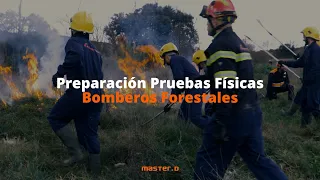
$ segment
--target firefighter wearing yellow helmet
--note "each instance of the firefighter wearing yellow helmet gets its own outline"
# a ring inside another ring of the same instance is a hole
[[[192,61],[194,64],[198,72],[201,74],[201,72],[204,72],[201,70],[204,70],[206,66],[206,61],[207,59],[205,54],[203,50],[199,50],[197,51],[193,54]]]
[[[176,54],[179,55],[179,52],[177,47],[171,42],[169,43],[168,43],[162,46],[160,50],[160,57],[164,60],[164,64],[167,64],[165,58],[166,60],[166,55]]]
[[[83,94],[81,89],[72,88],[68,88],[66,92],[53,107],[48,117],[48,120],[53,130],[67,148],[70,155],[70,157],[62,162],[63,166],[69,166],[81,161],[85,158],[82,150],[86,150],[89,155],[89,170],[94,174],[100,174],[100,144],[97,132],[102,108],[102,104],[88,103],[83,103],[82,98]],[[101,55],[96,49],[89,39],[89,34],[93,33],[94,29],[93,22],[91,16],[83,11],[77,13],[71,18],[70,23],[71,37],[66,44],[65,49],[65,54],[64,63],[58,66],[56,74],[53,75],[52,80],[54,86],[57,87],[57,79],[65,76],[69,80],[103,80],[102,63],[102,59]],[[89,88],[85,91],[93,95],[101,95],[103,90]],[[68,124],[73,119],[76,127],[77,137],[73,132],[70,126]]]
[[[174,44],[170,42],[162,46],[160,50],[160,57],[164,60],[164,64],[170,66],[172,72],[173,78],[176,82],[180,80],[186,81],[184,80],[188,77],[190,81],[191,80],[197,79],[200,75],[198,71],[194,67],[191,62],[179,54],[179,50]],[[185,121],[189,121],[189,120],[197,126],[202,128],[208,123],[204,120],[199,120],[194,117],[201,116],[201,111],[202,103],[188,103],[184,100],[181,105],[178,114],[178,118]],[[174,87],[171,91],[171,95],[178,95],[182,93],[194,95],[197,94],[202,94],[204,90],[202,89],[191,88],[191,89],[186,88],[179,89]],[[164,112],[167,112],[172,108],[169,102],[164,108]],[[199,115],[196,113],[200,113]]]
[[[307,46],[309,44],[308,41],[308,39],[313,39],[315,41],[319,42],[320,40],[320,35],[318,29],[315,27],[310,26],[305,28],[300,32],[303,34],[304,38],[304,40]]]
[[[80,11],[73,15],[73,16],[70,20],[70,29],[74,31],[86,33],[91,34],[94,32],[94,26],[93,21],[91,15],[84,11]]]
[[[299,104],[302,113],[301,120],[301,128],[307,127],[311,122],[311,114],[316,119],[320,120],[320,112],[319,108],[320,104],[320,81],[319,83],[320,75],[320,63],[319,59],[320,55],[320,48],[318,44],[320,40],[320,34],[318,29],[314,27],[311,26],[304,28],[301,32],[303,36],[303,40],[305,41],[305,49],[303,55],[296,61],[279,61],[279,64],[283,64],[289,67],[298,68],[303,68],[303,75],[302,84],[303,82],[301,89],[297,93],[293,103],[290,109],[286,114],[289,115],[293,115],[298,108]]]

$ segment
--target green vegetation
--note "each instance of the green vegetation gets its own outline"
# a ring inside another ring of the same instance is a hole
[[[163,109],[159,107],[137,104],[119,105],[109,113],[104,112],[101,119],[100,133],[102,152],[103,178],[119,180],[128,179],[192,179],[196,152],[201,144],[201,131],[192,124],[183,124],[176,119],[176,109],[162,115],[145,127],[139,126]],[[35,98],[19,100],[9,107],[1,107],[0,125],[0,134],[7,134],[9,139],[16,140],[14,144],[2,139],[0,147],[0,173],[3,179],[19,180],[34,179],[91,179],[85,169],[85,163],[71,167],[65,167],[59,166],[59,161],[66,156],[66,150],[52,131],[46,119],[48,113],[54,104],[53,100],[45,99],[40,101]],[[261,100],[264,117],[263,129],[265,140],[265,147],[267,155],[277,162],[289,177],[295,180],[320,179],[320,147],[319,143],[320,135],[316,125],[306,131],[299,128],[300,118],[299,111],[294,117],[283,117],[280,113],[281,108],[288,108],[290,103],[287,99],[287,94],[281,94],[279,99],[275,101]],[[254,178],[240,158],[236,156],[224,179],[233,179],[246,180]],[[141,172],[142,165],[158,165],[179,166],[181,172]],[[124,166],[114,167],[119,163],[125,163]],[[263,68],[257,65],[256,69]]]
[[[103,174],[102,179],[118,180],[141,179],[167,180],[184,179],[192,179],[196,153],[201,144],[201,131],[192,124],[184,124],[176,119],[178,105],[168,113],[160,116],[147,126],[143,127],[140,126],[162,110],[162,106],[151,106],[140,104],[122,104],[108,113],[103,111],[99,133],[101,141]],[[34,97],[30,97],[15,102],[9,106],[0,105],[0,179],[21,180],[28,180],[91,179],[85,168],[85,163],[70,167],[63,167],[58,163],[67,155],[66,150],[58,138],[52,131],[46,118],[56,100],[44,99],[40,100]],[[111,43],[95,42],[104,56],[104,72],[108,78],[123,77],[116,72],[119,71],[116,59],[121,54],[114,51],[117,43],[116,38],[121,32],[125,32],[128,40],[128,47],[132,47],[132,42],[136,41],[138,45],[147,44],[158,46],[170,40],[179,45],[183,55],[194,52],[194,47],[198,42],[198,36],[193,26],[193,17],[169,7],[160,7],[156,5],[149,4],[129,14],[115,14],[111,22],[104,27],[104,35],[108,36]],[[287,93],[279,95],[279,100],[269,101],[262,99],[261,104],[264,117],[263,129],[265,140],[266,154],[279,164],[291,180],[313,180],[320,179],[320,134],[315,123],[310,129],[300,130],[300,111],[292,117],[282,117],[279,110],[289,108],[291,102],[287,101]],[[43,40],[43,35],[57,35],[54,31],[50,29],[45,21],[36,15],[31,15],[22,19],[24,23],[15,20],[19,15],[11,11],[0,13],[1,26],[0,33],[7,33],[4,40],[0,44],[0,66],[12,66],[14,77],[18,79],[21,66],[25,68],[25,64],[19,63],[27,48],[35,51],[40,64],[48,44],[55,48],[49,50],[63,51],[63,48],[59,49],[55,42]],[[245,180],[254,179],[239,156],[236,156],[227,172],[225,179]],[[266,86],[268,69],[267,63],[270,58],[262,51],[253,51],[252,55],[254,59],[255,79],[263,79]],[[148,165],[180,166],[180,172],[141,172],[141,166]],[[146,78],[153,72],[159,79],[169,79],[165,70],[148,69]],[[291,58],[282,45],[279,49],[269,51],[280,58]],[[295,85],[296,92],[301,86],[298,79],[289,73],[291,82]],[[5,89],[2,78],[0,78],[1,96]],[[166,19],[174,19],[175,22],[168,28]],[[156,18],[149,16],[145,17],[146,14],[153,14],[158,11]],[[265,90],[259,90],[259,95],[265,95]],[[138,33],[142,35],[139,39],[134,39]],[[301,48],[290,47],[295,50],[301,52]],[[27,30],[20,29],[22,25],[27,26]],[[300,74],[302,70],[294,70]],[[255,49],[251,44],[249,49]],[[154,22],[160,26],[153,26]],[[23,83],[14,82],[19,85]]]

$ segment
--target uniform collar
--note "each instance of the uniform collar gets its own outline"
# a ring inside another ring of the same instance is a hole
[[[78,37],[86,39],[89,39],[89,34],[83,34],[82,32],[78,32],[72,35],[74,36],[71,37]]]
[[[227,27],[221,31],[213,36],[212,42],[215,38],[217,38],[218,35],[224,32],[232,31],[232,27]]]
[[[309,46],[314,46],[312,45],[317,44],[317,42],[316,41],[312,42]]]

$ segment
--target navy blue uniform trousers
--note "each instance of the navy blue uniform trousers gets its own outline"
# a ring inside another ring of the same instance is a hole
[[[202,145],[197,154],[194,179],[211,180],[222,179],[228,166],[237,151],[249,168],[254,174],[257,179],[262,180],[286,180],[287,178],[285,174],[281,170],[272,160],[266,157],[263,146],[262,125],[262,113],[259,107],[254,111],[250,109],[242,112],[233,117],[233,125],[229,125],[227,131],[230,140],[222,144],[216,144],[213,138],[214,120],[204,128]]]
[[[58,101],[54,106],[49,115],[48,120],[54,132],[55,132],[67,125],[71,120],[74,120],[75,125],[78,138],[79,142],[88,152],[92,154],[96,154],[100,153],[100,144],[97,131],[98,129],[100,119],[100,115],[102,108],[102,104],[84,104],[82,101],[82,94],[81,90],[77,90],[69,89]]]

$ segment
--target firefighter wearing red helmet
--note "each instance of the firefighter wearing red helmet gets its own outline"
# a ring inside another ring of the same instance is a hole
[[[207,70],[205,78],[211,81],[211,85],[210,94],[216,94],[221,91],[221,95],[237,95],[238,103],[216,103],[214,107],[214,112],[215,116],[212,116],[212,120],[204,129],[202,145],[197,154],[194,179],[208,179],[213,180],[223,178],[226,170],[237,151],[253,173],[257,179],[272,179],[283,180],[288,178],[274,162],[265,155],[262,131],[262,114],[256,90],[248,88],[246,89],[226,89],[221,86],[218,88],[213,85],[217,78],[221,78],[227,81],[232,81],[237,77],[239,81],[246,80],[254,80],[252,60],[251,56],[246,46],[233,30],[232,25],[238,17],[233,4],[230,0],[218,0],[210,2],[209,6],[204,6],[200,15],[208,20],[208,34],[214,38],[209,46],[205,51],[207,59]]]

